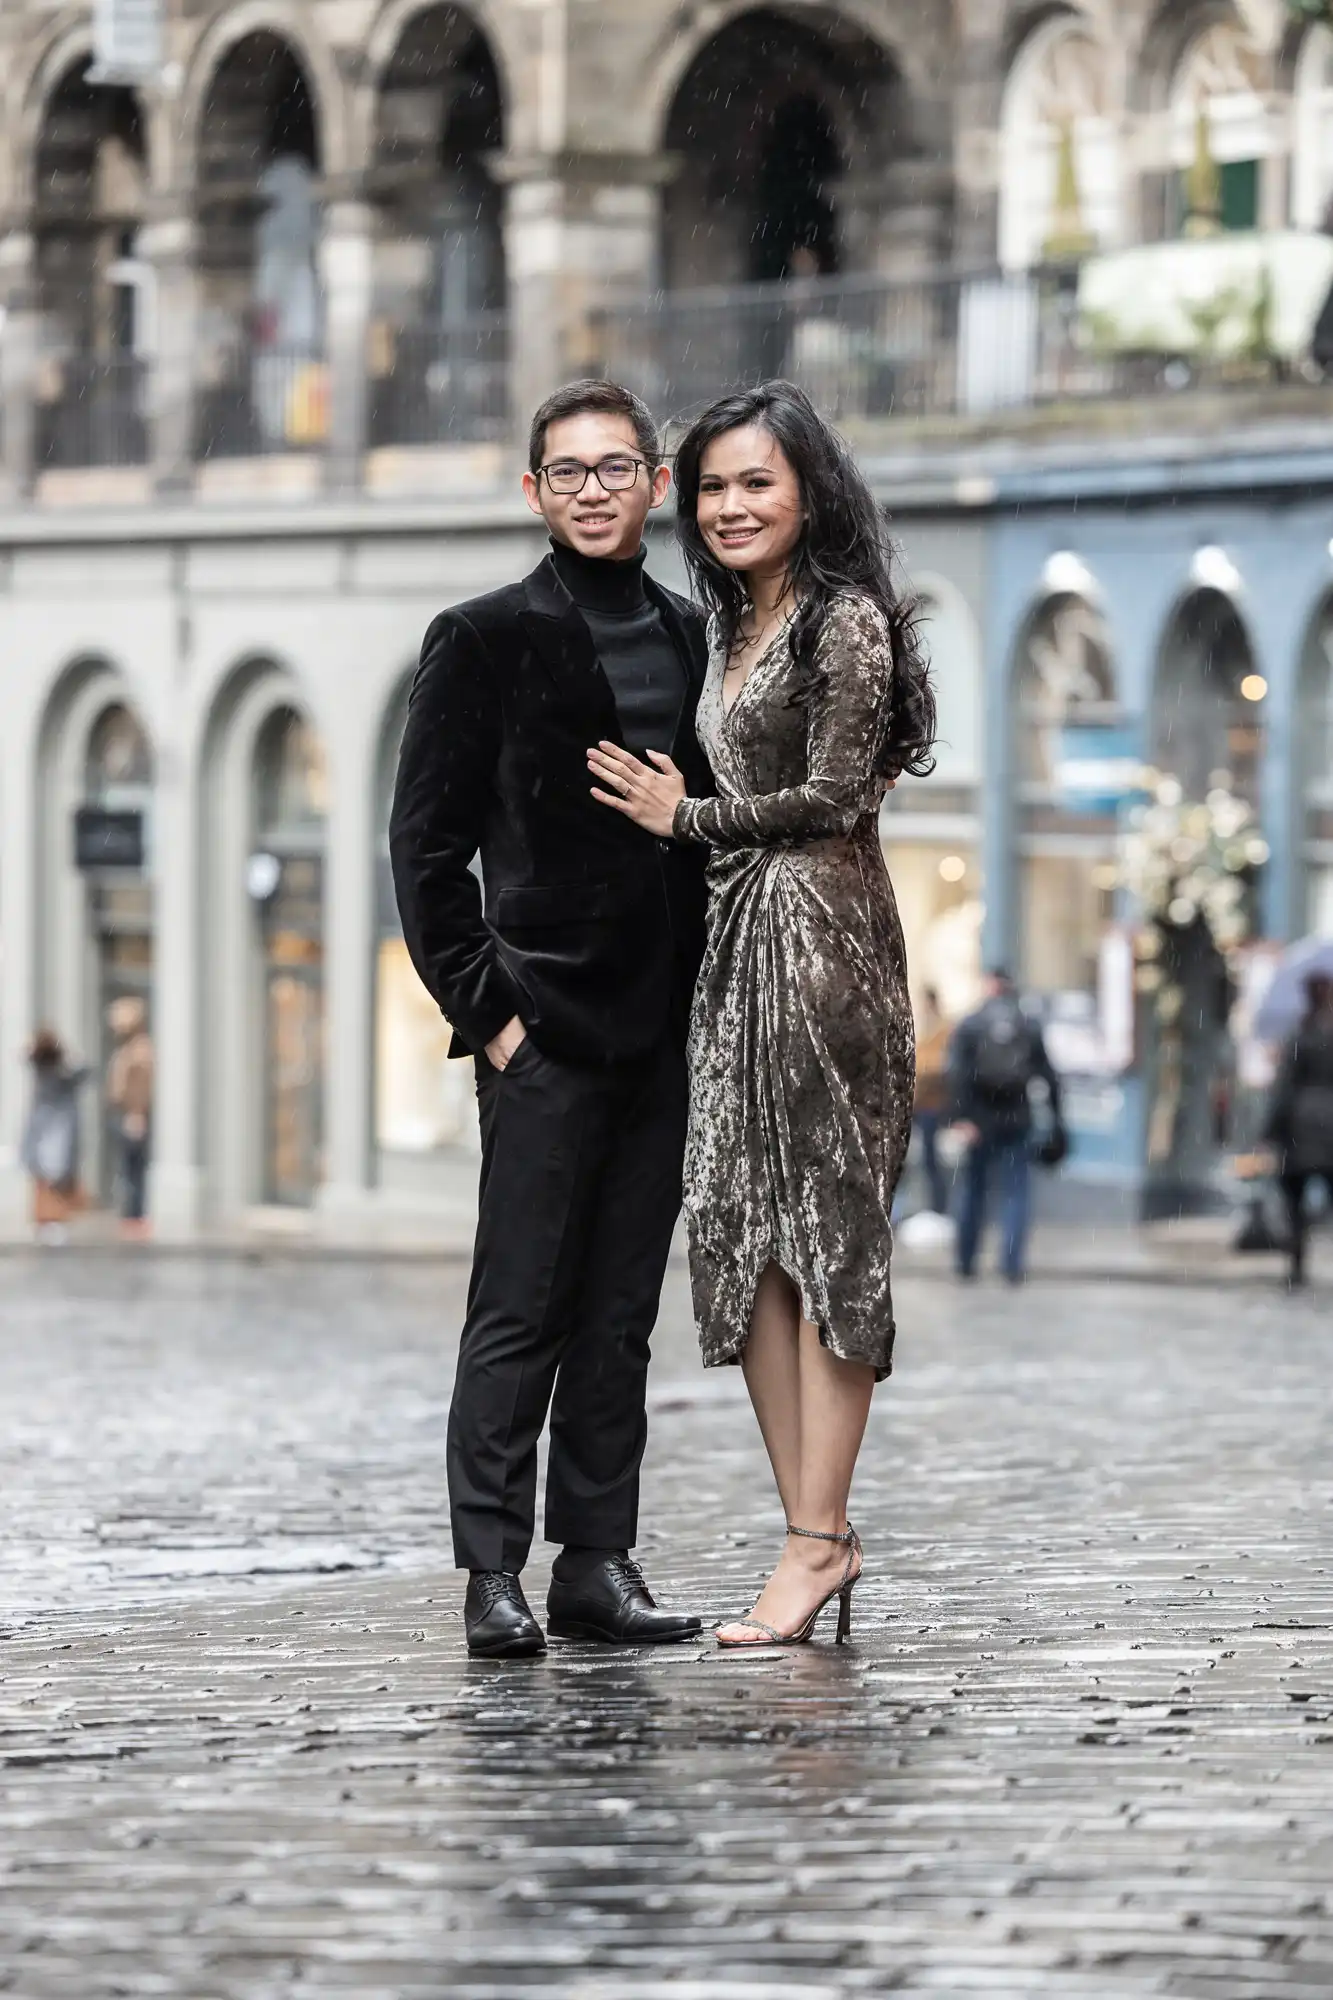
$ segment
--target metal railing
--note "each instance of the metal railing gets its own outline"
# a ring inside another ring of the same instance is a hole
[[[1261,360],[1187,363],[1177,356],[1099,351],[1079,310],[1076,273],[1064,269],[1008,275],[992,271],[901,280],[872,276],[833,277],[666,293],[605,308],[593,317],[593,346],[601,369],[637,390],[658,411],[684,418],[729,389],[779,375],[798,382],[833,421],[914,417],[985,417],[1057,402],[1173,393],[1201,386],[1272,380],[1281,370]]]
[[[453,324],[418,323],[377,329],[372,344],[369,431],[371,446],[406,446],[505,440],[509,429],[509,325],[507,315],[496,311]]]
[[[37,397],[34,447],[39,469],[77,469],[143,465],[148,458],[148,428],[146,414],[147,366],[130,353],[105,356],[74,354],[49,360],[44,367]]]
[[[196,406],[196,455],[199,459],[266,456],[321,448],[328,442],[330,417],[329,369],[321,354],[309,347],[288,348],[241,340],[202,356]]]

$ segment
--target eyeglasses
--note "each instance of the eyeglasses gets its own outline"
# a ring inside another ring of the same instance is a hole
[[[604,491],[610,492],[627,490],[635,485],[640,466],[647,467],[645,460],[626,454],[607,457],[593,465],[573,460],[561,460],[539,467],[536,475],[538,479],[545,476],[549,491],[562,495],[575,495],[583,490],[590,475],[594,473]]]

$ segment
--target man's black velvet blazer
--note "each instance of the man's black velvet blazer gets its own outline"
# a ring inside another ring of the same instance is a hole
[[[586,750],[601,738],[622,741],[612,690],[597,660],[591,634],[547,558],[526,580],[443,612],[427,631],[410,699],[389,829],[393,876],[406,944],[418,974],[455,1030],[453,1054],[476,1053],[517,1014],[542,1053],[580,1063],[597,1063],[642,1053],[685,1017],[705,942],[704,849],[656,839],[592,797]],[[685,667],[688,686],[672,749],[691,796],[710,795],[715,786],[695,732],[695,712],[707,662],[702,620],[687,602],[644,577]],[[479,854],[482,883],[470,867]]]

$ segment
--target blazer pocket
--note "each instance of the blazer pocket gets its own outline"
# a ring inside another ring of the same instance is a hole
[[[495,920],[500,931],[540,928],[598,920],[628,907],[633,894],[615,884],[566,883],[538,886],[504,887],[497,894]]]

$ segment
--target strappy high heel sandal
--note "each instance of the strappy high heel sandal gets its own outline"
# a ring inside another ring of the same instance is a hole
[[[847,1562],[842,1577],[816,1605],[799,1627],[786,1634],[760,1620],[749,1616],[727,1621],[732,1625],[750,1628],[764,1636],[757,1639],[727,1639],[716,1633],[718,1646],[723,1649],[740,1649],[762,1645],[792,1646],[808,1642],[823,1611],[835,1597],[840,1601],[835,1643],[841,1645],[851,1634],[851,1595],[862,1574],[863,1554],[859,1538],[850,1523],[845,1533],[806,1530],[787,1523],[787,1534],[841,1544],[848,1548]]]

